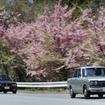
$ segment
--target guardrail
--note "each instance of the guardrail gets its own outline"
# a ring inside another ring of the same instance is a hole
[[[30,88],[47,88],[60,87],[67,87],[67,81],[62,81],[60,82],[17,82],[17,87],[21,87]]]

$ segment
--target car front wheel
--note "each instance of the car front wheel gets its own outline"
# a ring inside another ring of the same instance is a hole
[[[89,99],[90,97],[90,92],[88,91],[86,86],[85,86],[83,91],[84,95],[85,100],[86,99]]]
[[[5,90],[2,92],[6,94],[8,92]]]
[[[103,98],[103,94],[101,93],[99,94],[98,95],[99,98]]]
[[[71,98],[75,98],[76,96],[76,94],[74,93],[72,88],[70,88],[70,96]]]
[[[18,92],[15,90],[13,90],[12,93],[15,94]]]

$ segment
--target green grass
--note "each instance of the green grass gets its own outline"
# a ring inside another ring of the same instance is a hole
[[[65,88],[19,88],[18,90],[19,92],[32,93],[66,93],[67,91],[67,89]]]

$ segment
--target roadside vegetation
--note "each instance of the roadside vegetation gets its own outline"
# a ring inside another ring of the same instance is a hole
[[[21,92],[26,93],[39,93],[37,94],[41,93],[42,94],[43,93],[45,94],[48,93],[46,94],[50,93],[48,94],[53,93],[67,93],[68,92],[66,88],[26,88],[28,89],[24,88],[20,88],[19,90],[18,88],[18,92],[19,92],[23,93]]]
[[[105,30],[105,0],[77,0],[79,1],[73,0],[34,0],[1,0],[0,3],[0,73],[5,73],[10,75],[17,81],[62,81],[67,79],[68,75],[72,74],[71,69],[78,66],[97,65],[105,65],[105,34],[104,36]]]

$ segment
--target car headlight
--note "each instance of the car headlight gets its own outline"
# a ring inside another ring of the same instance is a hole
[[[98,81],[90,81],[90,85],[98,85]]]

